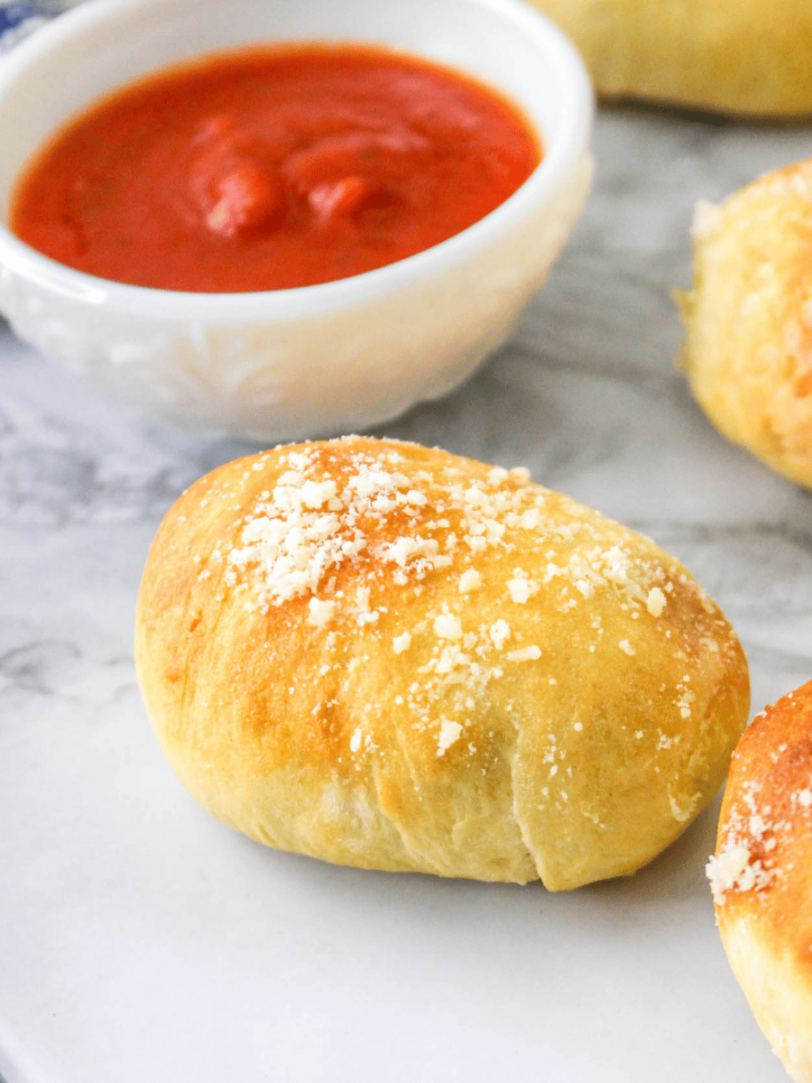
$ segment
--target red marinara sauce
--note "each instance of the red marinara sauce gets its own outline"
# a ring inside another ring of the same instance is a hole
[[[146,287],[199,292],[245,292],[306,286],[353,276],[416,254],[462,231],[495,209],[527,179],[542,158],[538,140],[517,109],[496,93],[460,75],[415,58],[377,48],[303,45],[219,54],[189,67],[171,69],[117,91],[58,133],[29,166],[13,193],[10,228],[27,244],[59,262],[102,278]]]

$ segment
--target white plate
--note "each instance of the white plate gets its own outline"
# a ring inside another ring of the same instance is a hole
[[[10,1083],[154,1083],[354,1080],[358,1083],[504,1079],[510,1075],[553,1083],[699,1083],[703,1081],[781,1081],[785,1076],[745,1009],[722,952],[702,867],[712,846],[713,818],[706,815],[665,857],[631,880],[553,896],[536,884],[525,888],[356,871],[266,850],[219,825],[187,798],[162,760],[132,687],[112,706],[84,722],[58,712],[1,727],[4,786],[0,794],[3,888],[0,906],[0,1067]]]

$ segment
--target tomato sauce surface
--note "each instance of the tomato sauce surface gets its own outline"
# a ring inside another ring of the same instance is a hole
[[[400,260],[442,242],[484,217],[510,196],[531,174],[542,157],[538,140],[517,109],[494,92],[451,71],[382,48],[303,46],[224,53],[187,68],[168,70],[106,98],[59,133],[33,160],[12,194],[10,228],[29,245],[63,264],[107,279],[146,287],[199,292],[241,292],[298,287],[346,278]]]

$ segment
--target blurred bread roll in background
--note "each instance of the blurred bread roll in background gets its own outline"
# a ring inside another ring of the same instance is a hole
[[[607,98],[628,99],[748,116],[790,117],[812,112],[812,81],[808,75],[812,60],[812,5],[806,0],[575,0],[529,0],[532,4],[553,19],[578,46],[591,72],[597,92]]]
[[[812,680],[765,710],[746,731],[734,755],[720,815],[717,849],[708,866],[719,930],[730,964],[768,1041],[797,1083],[812,1082]]]
[[[136,659],[144,701],[161,746],[184,785],[213,815],[269,846],[355,866],[522,883],[539,878],[553,891],[635,871],[657,855],[685,829],[718,789],[749,712],[749,680],[743,652],[724,615],[684,568],[650,541],[557,493],[531,483],[525,470],[504,470],[406,442],[352,438],[283,447],[221,466],[194,484],[167,513],[151,549],[137,602]]]
[[[694,220],[694,276],[692,288],[680,297],[686,339],[682,359],[693,393],[714,424],[729,439],[745,447],[774,470],[807,487],[812,487],[812,160],[766,174],[729,197],[721,206],[700,205]]]

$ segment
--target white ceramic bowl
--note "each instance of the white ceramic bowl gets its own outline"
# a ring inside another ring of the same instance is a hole
[[[479,223],[426,252],[354,278],[297,289],[239,294],[196,294],[148,289],[115,283],[71,270],[37,253],[0,226],[0,307],[18,335],[44,354],[161,419],[187,429],[275,441],[356,431],[398,415],[416,402],[441,396],[468,376],[487,353],[503,342],[520,310],[541,285],[583,205],[592,169],[588,148],[593,99],[586,71],[572,45],[552,24],[519,0],[91,0],[34,33],[0,61],[0,194],[4,208],[20,168],[57,126],[103,93],[131,78],[204,52],[260,41],[309,40],[375,42],[408,51],[467,72],[507,94],[540,131],[546,154],[537,170],[512,197]]]

